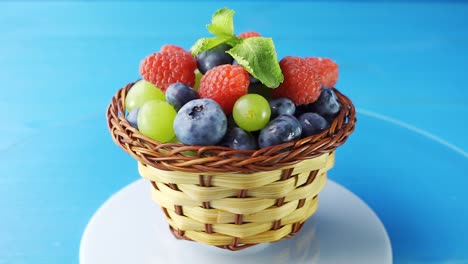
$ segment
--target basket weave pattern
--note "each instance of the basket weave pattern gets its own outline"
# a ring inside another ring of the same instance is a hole
[[[348,98],[335,90],[342,107],[329,129],[319,134],[299,140],[253,151],[243,151],[217,146],[189,146],[173,143],[161,143],[144,136],[131,126],[125,118],[124,103],[126,94],[134,83],[130,83],[117,92],[107,110],[108,127],[115,143],[137,160],[140,175],[151,183],[152,198],[161,206],[173,234],[178,238],[190,240],[231,250],[237,250],[261,243],[272,242],[293,236],[300,230],[304,223],[317,209],[318,195],[326,182],[328,170],[333,166],[335,149],[344,143],[353,130],[356,120],[354,106]]]

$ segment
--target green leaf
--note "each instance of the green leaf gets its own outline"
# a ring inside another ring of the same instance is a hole
[[[195,56],[205,51],[215,47],[225,42],[230,39],[227,37],[213,37],[211,38],[202,38],[197,41],[191,48],[191,54]]]
[[[215,35],[220,36],[234,36],[234,25],[233,20],[234,10],[224,8],[217,10],[214,14],[212,18],[212,23],[208,25],[207,26],[208,31]]]
[[[273,41],[271,38],[259,37],[246,38],[227,52],[253,76],[259,80],[265,85],[270,88],[276,88],[283,82],[284,78],[279,65]]]
[[[215,37],[199,39],[191,48],[191,52],[195,56],[205,51],[215,47],[223,43],[227,43],[233,47],[227,52],[253,76],[259,80],[268,87],[273,88],[277,87],[283,82],[284,78],[279,65],[274,45],[271,38],[258,37],[243,39],[236,37],[234,33],[234,24],[233,22],[234,10],[223,8],[218,10],[213,14],[211,24],[207,25],[208,31],[216,36]]]

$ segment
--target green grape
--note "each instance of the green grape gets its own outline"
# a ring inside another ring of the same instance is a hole
[[[143,104],[140,109],[138,114],[137,121],[139,131],[144,135],[151,138],[163,143],[172,141],[171,140],[175,137],[175,133],[173,128],[173,124],[176,114],[175,109],[168,103],[164,101],[158,100],[151,100]]]
[[[181,154],[185,155],[183,156],[194,157],[198,157],[197,152],[189,150],[186,151],[181,152]]]
[[[256,94],[246,94],[239,98],[234,105],[233,110],[233,116],[234,120],[239,127],[247,131],[256,131],[261,129],[266,126],[270,119],[271,113],[270,105],[266,99],[260,95]]]
[[[160,100],[165,101],[165,97],[164,92],[153,84],[147,81],[143,80],[139,80],[139,81],[135,83],[129,91],[126,96],[125,105],[127,111],[129,112],[136,108],[140,107],[146,102],[152,100]]]
[[[182,155],[192,157],[197,157],[197,152],[195,151],[189,150],[184,151],[180,152]],[[181,144],[183,143],[178,139],[176,135],[175,135],[173,139],[168,142],[172,143],[176,143]]]
[[[201,79],[203,76],[203,74],[197,69],[195,72],[195,83],[193,88],[194,90],[198,90],[200,83]]]

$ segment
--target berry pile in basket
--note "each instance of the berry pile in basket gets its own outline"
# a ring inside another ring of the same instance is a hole
[[[137,81],[128,92],[125,99],[126,117],[129,123],[144,135],[160,142],[178,142],[188,145],[217,145],[244,150],[253,150],[303,138],[320,133],[328,128],[341,108],[333,89],[338,79],[338,65],[328,58],[287,56],[278,61],[273,40],[251,31],[235,35],[233,24],[234,10],[224,8],[215,12],[211,22],[206,29],[215,36],[199,39],[189,51],[175,45],[164,45],[156,52],[143,59],[140,65],[141,80]]]

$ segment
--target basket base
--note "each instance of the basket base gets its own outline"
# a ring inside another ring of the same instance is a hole
[[[262,244],[235,252],[184,240],[177,240],[167,229],[167,222],[159,207],[148,196],[150,188],[148,182],[139,180],[116,194],[103,204],[90,220],[82,237],[80,248],[80,264],[111,263],[115,264],[134,263],[185,263],[189,260],[194,263],[214,263],[223,264],[246,263],[319,263],[323,264],[336,263],[392,263],[392,253],[388,237],[384,228],[380,221],[370,208],[357,197],[331,180],[320,194],[320,205],[318,211],[302,226],[302,230],[293,238],[271,243]]]
[[[255,246],[260,244],[244,244],[242,245],[236,245],[216,246],[217,247],[233,251],[236,251],[241,250]],[[173,236],[177,239],[190,241],[194,241],[189,238],[185,236],[180,232],[169,225],[169,229]],[[300,231],[304,225],[305,221],[304,223],[298,224],[294,233],[291,233],[283,239],[287,238],[291,238],[297,235]]]

